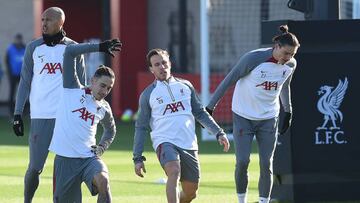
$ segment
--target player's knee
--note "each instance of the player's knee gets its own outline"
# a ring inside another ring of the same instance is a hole
[[[271,165],[271,161],[269,160],[261,160],[260,163],[260,170],[266,172],[264,171],[269,172],[271,172],[271,167],[272,169]]]
[[[248,160],[237,160],[236,164],[236,168],[240,170],[247,170],[248,166],[250,161]]]
[[[26,172],[27,175],[30,176],[37,176],[41,174],[42,173],[42,169],[37,169],[32,167],[28,167],[27,171]]]
[[[98,173],[94,178],[94,181],[96,188],[97,189],[99,193],[106,193],[109,189],[109,178],[107,174],[108,173],[100,172],[102,173]]]
[[[180,177],[181,170],[180,167],[176,166],[174,166],[167,168],[167,169],[166,173],[169,178],[176,178]]]
[[[193,191],[189,191],[186,193],[185,194],[187,200],[190,201],[196,198],[197,196],[197,190],[191,190]]]

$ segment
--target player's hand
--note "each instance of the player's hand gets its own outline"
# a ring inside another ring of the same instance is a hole
[[[101,145],[94,145],[90,147],[92,148],[91,151],[94,155],[99,157],[102,156],[105,151],[105,148]]]
[[[106,53],[112,56],[113,57],[115,56],[113,52],[116,51],[120,51],[122,46],[122,44],[120,40],[118,39],[111,39],[113,40],[108,40],[104,41],[99,44],[99,51],[102,52]]]
[[[146,173],[145,165],[144,162],[138,162],[137,164],[136,162],[134,169],[137,176],[138,174],[138,176],[143,178],[144,176],[143,172],[144,173]]]
[[[279,131],[280,135],[281,135],[285,134],[291,125],[292,118],[292,114],[289,112],[285,112],[284,115],[282,123],[281,128]]]
[[[212,116],[213,115],[213,111],[215,110],[211,110],[211,109],[207,107],[205,108],[208,113]]]
[[[230,148],[230,144],[228,139],[225,133],[223,132],[219,132],[216,136],[218,141],[220,145],[224,146],[224,147],[223,151],[225,152],[229,152],[228,151]]]
[[[21,115],[14,115],[13,125],[13,129],[16,136],[23,136],[24,134],[24,130],[23,121]]]

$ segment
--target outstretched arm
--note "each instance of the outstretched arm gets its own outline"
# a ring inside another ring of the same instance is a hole
[[[242,57],[240,59],[237,63],[232,69],[226,76],[224,79],[216,89],[207,107],[210,110],[214,110],[214,109],[219,101],[224,95],[228,89],[230,87],[235,84],[235,82],[239,80],[242,77],[246,76],[251,70],[250,71],[251,66],[249,64],[251,56],[250,57],[248,53]]]
[[[87,75],[85,67],[85,62],[84,55],[80,55],[76,57],[76,73],[78,77],[80,82],[83,86],[87,86],[87,80],[86,82],[87,76]]]
[[[72,44],[67,46],[65,50],[63,62],[63,87],[66,88],[80,88],[81,84],[75,70],[76,66],[75,59],[78,55],[85,53],[94,52],[98,52],[99,50],[99,44],[95,44],[83,43],[81,44]]]
[[[112,56],[114,56],[114,51],[120,51],[121,46],[121,42],[117,39],[112,39],[114,40],[109,40],[102,42],[99,44],[92,44],[88,43],[74,44],[68,45],[65,50],[63,62],[63,87],[66,88],[80,88],[81,84],[75,70],[76,67],[75,62],[75,57],[82,54],[86,53],[95,52],[104,52],[111,55]]]

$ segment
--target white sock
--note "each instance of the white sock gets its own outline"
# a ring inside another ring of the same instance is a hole
[[[246,193],[244,193],[238,194],[240,193],[237,194],[238,198],[238,203],[247,203],[247,197]]]
[[[259,197],[259,203],[269,203],[270,199],[270,198]]]

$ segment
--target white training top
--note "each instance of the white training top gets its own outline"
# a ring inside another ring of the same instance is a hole
[[[55,126],[53,135],[49,150],[61,156],[75,158],[80,158],[91,157],[95,155],[91,151],[91,146],[96,144],[96,139],[95,137],[97,129],[97,125],[104,117],[107,111],[111,115],[111,110],[108,104],[105,100],[97,101],[92,95],[89,89],[73,89],[63,88],[63,98],[59,103],[59,108],[57,112]]]
[[[21,76],[16,101],[14,114],[22,115],[25,104],[28,99],[30,103],[30,115],[32,119],[54,119],[56,115],[57,105],[60,98],[62,86],[62,78],[63,66],[64,50],[67,45],[76,44],[76,42],[66,37],[65,37],[57,44],[53,46],[47,46],[42,37],[27,44],[25,51],[24,60],[22,65]],[[72,62],[76,67],[76,74],[81,84],[86,85],[86,79],[84,58],[83,55],[78,55]]]
[[[150,95],[149,104],[152,110],[151,113],[151,119],[150,126],[152,130],[150,134],[153,144],[154,149],[156,149],[158,145],[164,142],[170,142],[184,149],[197,149],[197,141],[195,131],[195,120],[191,111],[191,91],[189,87],[183,83],[175,80],[173,77],[169,81],[169,83],[165,82],[157,81],[156,87]]]
[[[291,104],[290,85],[291,78],[296,67],[296,60],[292,58],[284,64],[279,64],[277,60],[272,57],[273,48],[260,48],[247,53],[243,56],[240,59],[231,71],[219,85],[213,95],[208,105],[208,108],[213,109],[229,87],[236,83],[232,100],[232,111],[238,115],[251,120],[264,120],[273,118],[279,116],[280,104],[280,99],[285,112],[291,112],[292,110]]]
[[[173,144],[183,149],[194,150],[198,150],[197,138],[195,132],[195,119],[199,122],[214,135],[223,131],[206,111],[199,100],[195,90],[190,82],[179,78],[172,77],[167,81],[159,81],[157,80],[145,89],[140,96],[139,105],[138,118],[135,125],[134,152],[134,157],[139,157],[142,153],[146,135],[148,130],[148,126],[150,126],[150,134],[154,149],[156,150],[161,143],[168,142]]]
[[[36,47],[32,55],[34,64],[33,69],[33,76],[31,84],[31,90],[37,90],[35,91],[30,91],[30,96],[29,98],[30,104],[35,104],[30,106],[31,119],[38,118],[55,118],[58,102],[60,100],[62,85],[62,74],[63,54],[58,54],[64,52],[66,45],[64,44],[58,44],[53,47],[45,46],[47,45],[43,44],[37,47]]]
[[[292,73],[294,69],[289,67],[288,65],[283,65],[269,61],[260,64],[246,76],[239,79],[236,83],[232,100],[232,111],[237,114],[245,118],[252,120],[262,120],[276,117],[279,113],[280,109],[279,96],[284,83]]]

